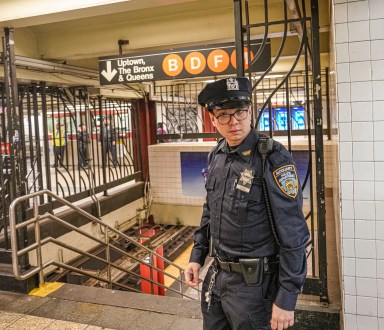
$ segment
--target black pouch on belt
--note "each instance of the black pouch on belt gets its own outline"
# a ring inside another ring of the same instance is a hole
[[[239,259],[239,263],[241,268],[242,274],[245,281],[249,286],[258,286],[262,283],[263,277],[263,258],[257,258],[255,259]]]

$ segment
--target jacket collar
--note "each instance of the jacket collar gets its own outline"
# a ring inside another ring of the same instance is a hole
[[[243,141],[235,150],[231,151],[230,152],[230,148],[228,145],[227,141],[225,141],[219,151],[227,154],[232,153],[236,153],[247,162],[249,161],[252,155],[256,150],[256,146],[259,139],[260,134],[258,133],[254,127],[251,127],[251,131],[248,135]]]

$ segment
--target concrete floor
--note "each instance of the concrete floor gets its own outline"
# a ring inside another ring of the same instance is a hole
[[[40,329],[85,329],[89,330],[98,329],[128,329],[147,330],[154,329],[161,330],[202,329],[202,322],[199,304],[197,301],[171,297],[163,297],[97,288],[93,288],[66,284],[60,288],[44,297],[33,296],[9,292],[0,291],[0,329]]]

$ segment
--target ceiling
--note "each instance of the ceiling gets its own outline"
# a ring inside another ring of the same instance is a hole
[[[233,41],[234,37],[234,17],[233,0],[69,0],[0,0],[0,26],[14,28],[16,55],[74,65],[91,69],[98,69],[98,57],[119,54],[118,40],[129,40],[128,44],[122,47],[123,54],[131,54],[153,50],[175,48],[179,47]],[[329,40],[328,28],[329,14],[329,1],[319,1],[322,54],[328,54]],[[264,8],[262,0],[249,0],[252,21],[263,21]],[[284,0],[268,0],[270,20],[281,19]],[[272,27],[269,32],[274,39],[272,46],[272,55],[280,47],[283,24]],[[298,37],[295,33],[289,38],[283,55],[287,60],[295,54]],[[262,35],[265,31],[261,28],[253,31],[253,35]],[[284,59],[279,62],[284,66]]]

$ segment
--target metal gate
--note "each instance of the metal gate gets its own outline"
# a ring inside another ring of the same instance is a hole
[[[140,140],[137,136],[138,132],[138,120],[135,114],[135,99],[114,99],[90,95],[86,87],[69,87],[47,86],[43,83],[18,85],[19,128],[13,136],[9,133],[14,119],[7,106],[6,84],[0,83],[0,177],[2,184],[0,188],[0,233],[5,235],[4,248],[8,249],[10,245],[7,234],[9,205],[16,196],[11,186],[17,187],[16,176],[12,174],[16,165],[21,173],[21,185],[19,189],[23,191],[23,195],[46,189],[72,202],[88,197],[95,197],[97,193],[105,193],[109,189],[141,178],[141,165],[134,155],[138,152]],[[41,196],[39,202],[48,212],[56,208],[55,202]],[[15,144],[20,146],[22,157],[16,161],[14,150]],[[60,141],[61,155],[58,156],[55,141]],[[85,142],[80,136],[83,129]],[[109,121],[109,131],[105,124]],[[62,134],[59,140],[56,134]],[[25,205],[25,211],[30,206]],[[107,130],[109,135],[107,140]]]
[[[323,129],[322,86],[321,77],[328,77],[320,69],[318,5],[317,0],[310,0],[310,8],[305,8],[309,1],[289,0],[281,0],[281,18],[277,20],[268,20],[271,16],[268,0],[264,0],[262,10],[259,0],[257,10],[262,11],[261,19],[257,19],[258,15],[250,10],[253,1],[234,0],[236,48],[237,60],[237,72],[239,76],[248,76],[253,85],[253,98],[254,124],[259,130],[268,132],[271,137],[277,135],[284,136],[287,147],[294,157],[300,157],[300,163],[306,165],[301,170],[302,174],[301,181],[307,206],[304,211],[311,234],[311,239],[308,249],[309,253],[308,264],[308,276],[303,293],[319,295],[321,302],[328,303],[326,246],[325,215],[324,170],[323,147]],[[257,60],[266,44],[270,41],[269,36],[272,31],[281,26],[280,44],[275,47],[277,51],[271,64],[265,72],[257,73],[252,71],[253,65]],[[286,47],[289,29],[293,26],[299,39],[296,55],[291,62],[290,68],[280,75],[276,75],[274,71]],[[250,43],[257,34],[260,39],[260,30],[263,38],[259,51],[255,54],[243,51],[250,48]],[[293,145],[302,144],[303,153],[299,154],[292,149]],[[297,72],[296,68],[299,61],[304,61],[304,70]],[[273,17],[278,16],[275,11]],[[327,80],[323,79],[323,85]]]

